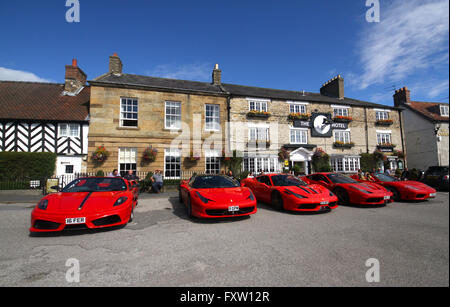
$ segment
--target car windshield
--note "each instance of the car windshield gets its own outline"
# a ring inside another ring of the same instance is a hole
[[[358,182],[348,177],[341,174],[331,173],[333,174],[328,174],[327,177],[329,178],[331,182],[336,184],[343,183],[356,183]]]
[[[389,176],[385,174],[379,173],[374,173],[374,176],[380,180],[380,181],[387,182],[391,182],[400,181],[394,177]]]
[[[62,191],[63,193],[86,192],[98,192],[119,191],[123,191],[127,190],[127,186],[124,180],[120,178],[81,178],[73,181],[66,186]]]
[[[281,175],[271,176],[274,186],[298,186],[296,187],[302,186],[306,186],[307,184],[303,181],[293,176],[283,175]]]
[[[239,182],[232,178],[227,176],[200,176],[196,177],[192,184],[192,188],[198,189],[219,188],[233,188],[238,187],[240,186]]]

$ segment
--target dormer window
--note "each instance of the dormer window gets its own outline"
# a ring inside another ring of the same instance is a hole
[[[445,105],[441,105],[440,108],[440,112],[441,116],[445,116],[448,117],[449,115],[449,106]]]

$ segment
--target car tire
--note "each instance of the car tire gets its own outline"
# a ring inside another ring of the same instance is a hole
[[[276,209],[280,211],[282,211],[284,208],[284,206],[282,197],[279,192],[273,192],[271,198],[272,206]]]
[[[338,202],[341,206],[342,205],[350,204],[350,200],[347,191],[341,188],[339,188],[333,191],[333,192],[338,198]]]
[[[186,208],[187,212],[187,216],[190,218],[192,218],[192,213],[191,198],[192,197],[188,196]]]
[[[134,210],[132,209],[130,213],[130,217],[129,218],[128,223],[131,223],[133,221],[134,217]]]
[[[396,201],[396,202],[401,200],[401,198],[400,194],[397,189],[390,187],[386,188],[393,193],[393,200]]]
[[[179,193],[179,198],[178,196],[179,203],[183,203],[182,195],[181,190],[180,188]]]

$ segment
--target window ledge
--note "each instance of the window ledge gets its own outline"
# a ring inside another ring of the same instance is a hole
[[[140,130],[140,128],[138,127],[124,127],[120,126],[115,128],[117,129],[115,130]]]

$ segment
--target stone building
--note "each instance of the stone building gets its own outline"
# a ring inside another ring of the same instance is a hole
[[[405,143],[408,150],[408,165],[409,169],[415,168],[421,170],[425,170],[430,166],[449,166],[449,107],[448,103],[425,102],[413,101],[410,98],[410,90],[406,87],[396,90],[394,97],[394,106],[402,108],[405,137]]]
[[[282,146],[289,152],[288,163],[299,168],[305,174],[312,172],[311,161],[314,151],[319,148],[330,155],[333,171],[348,173],[356,172],[360,166],[360,153],[372,153],[376,150],[382,151],[388,160],[386,164],[392,169],[403,167],[404,143],[401,124],[401,113],[399,108],[344,97],[344,80],[340,75],[322,85],[319,93],[279,90],[227,84],[223,84],[224,89],[230,94],[230,120],[233,125],[238,123],[231,136],[231,147],[244,152],[244,169],[253,172],[263,172],[279,171],[285,164],[277,158]],[[385,163],[378,165],[383,169]]]
[[[315,149],[320,148],[330,155],[334,171],[349,173],[356,172],[360,165],[360,153],[372,153],[377,149],[389,156],[390,167],[394,169],[398,167],[396,152],[404,151],[400,109],[344,97],[344,80],[340,75],[323,85],[319,93],[279,90],[221,83],[221,71],[217,64],[212,73],[212,82],[198,82],[125,74],[120,58],[116,54],[110,57],[109,72],[90,81],[91,90],[89,148],[91,154],[102,145],[111,154],[102,164],[90,157],[88,166],[91,171],[119,169],[123,173],[128,170],[146,171],[163,170],[166,178],[180,178],[185,173],[218,173],[224,170],[222,155],[230,156],[233,151],[243,154],[243,170],[272,172],[279,171],[284,167],[285,161],[280,161],[279,154],[282,147],[289,152],[288,163],[299,168],[305,173],[311,173],[311,159]],[[144,159],[149,148],[158,150],[154,160]]]
[[[196,172],[219,173],[223,168],[220,157],[223,149],[225,124],[227,117],[227,97],[220,87],[220,69],[214,69],[212,83],[168,79],[126,74],[122,72],[123,65],[120,58],[115,54],[109,58],[109,72],[91,81],[91,116],[89,136],[89,152],[91,156],[88,163],[89,169],[93,171],[101,170],[109,172],[117,168],[122,174],[129,170],[148,172],[159,169],[163,171],[166,179],[182,177],[185,172],[189,174]],[[102,145],[111,155],[105,161],[95,161],[91,155]],[[151,150],[157,153],[149,159],[147,153]]]

